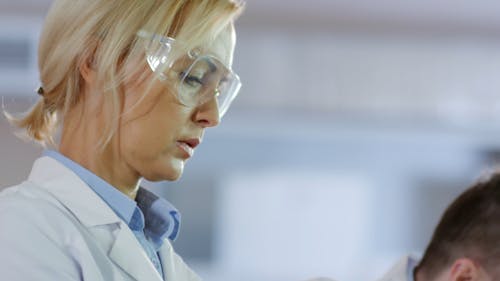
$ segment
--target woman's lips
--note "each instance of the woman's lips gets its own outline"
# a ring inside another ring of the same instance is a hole
[[[192,157],[194,152],[194,149],[187,144],[188,143],[178,141],[177,144],[178,147],[185,153],[188,158]]]
[[[194,149],[200,144],[200,140],[198,139],[187,139],[189,140],[185,140],[177,141],[177,146],[186,153],[187,158],[188,158],[192,157],[194,153]]]

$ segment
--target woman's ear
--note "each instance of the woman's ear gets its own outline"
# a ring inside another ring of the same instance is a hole
[[[98,40],[90,42],[89,46],[81,56],[80,61],[78,65],[80,74],[87,84],[93,84],[96,80],[96,62],[95,55],[96,57],[96,52],[100,44]]]
[[[472,260],[467,258],[462,258],[455,261],[450,271],[449,281],[479,281],[481,276],[481,269],[479,265]]]
[[[82,58],[81,62],[79,65],[79,70],[80,74],[87,84],[93,84],[95,81],[95,75],[96,77],[94,58],[93,52],[88,55]]]

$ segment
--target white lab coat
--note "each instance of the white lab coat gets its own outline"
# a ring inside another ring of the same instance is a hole
[[[36,160],[28,180],[16,186],[6,189],[0,193],[0,280],[16,281],[38,280],[43,281],[75,280],[96,281],[123,281],[127,280],[158,281],[162,279],[129,228],[100,197],[69,169],[50,157],[43,157]],[[166,281],[196,281],[201,280],[183,261],[174,251],[169,241],[165,241],[159,252]]]
[[[377,281],[414,281],[407,278],[409,278],[408,273],[411,269],[412,273],[414,269],[417,264],[418,264],[418,260],[413,256],[405,256],[404,258],[400,259],[396,265],[395,265],[380,279]]]

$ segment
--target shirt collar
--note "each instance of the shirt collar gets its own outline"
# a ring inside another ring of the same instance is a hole
[[[146,217],[144,230],[146,235],[155,246],[158,249],[161,245],[163,240],[167,238],[173,241],[176,239],[179,233],[180,227],[181,216],[179,212],[170,202],[143,188],[139,188],[136,199],[139,208],[144,212],[144,216]]]
[[[117,215],[134,231],[144,231],[145,234],[158,250],[166,237],[173,241],[177,238],[179,232],[181,216],[177,209],[168,201],[141,187],[138,191],[135,201],[128,197],[110,184],[87,169],[56,151],[50,150],[46,150],[43,154],[56,160],[71,170],[81,178],[94,192],[98,194]]]

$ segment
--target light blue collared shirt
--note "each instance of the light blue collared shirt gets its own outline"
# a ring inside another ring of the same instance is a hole
[[[48,156],[56,160],[71,170],[81,178],[92,190],[98,194],[123,221],[129,226],[157,270],[162,276],[164,275],[159,257],[157,252],[162,245],[165,238],[175,240],[178,235],[180,226],[180,214],[175,207],[166,200],[141,187],[137,193],[136,202],[105,181],[87,169],[56,151],[50,150],[45,150],[43,155]]]

